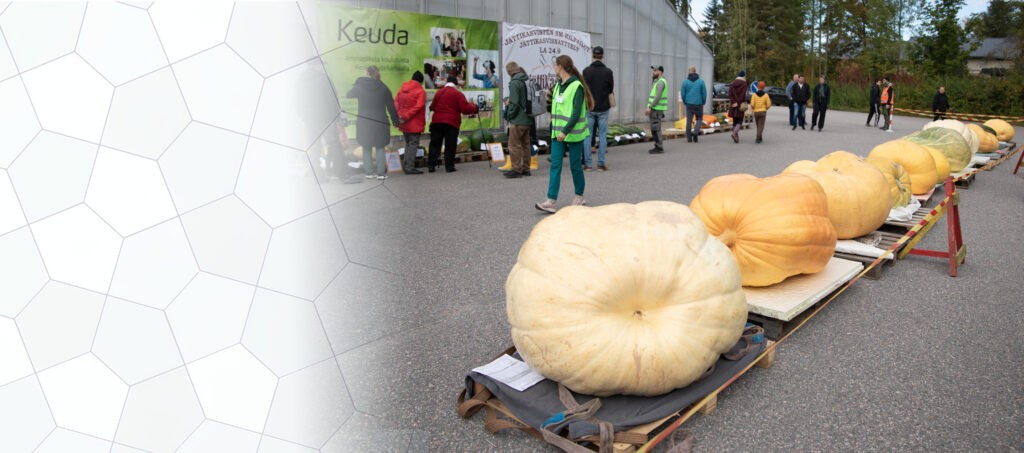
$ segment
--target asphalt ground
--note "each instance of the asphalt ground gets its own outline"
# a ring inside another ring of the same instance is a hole
[[[912,256],[886,269],[880,280],[860,280],[781,346],[774,368],[753,369],[720,395],[716,413],[695,417],[683,425],[696,433],[696,451],[1021,451],[1024,447],[1024,332],[1020,306],[1024,296],[1024,175],[1011,174],[1016,158],[980,175],[969,189],[961,191],[961,214],[968,259],[955,278],[948,276],[948,263],[942,259]],[[454,401],[469,369],[487,362],[511,344],[504,303],[504,282],[530,229],[545,216],[532,205],[545,199],[548,163],[542,155],[541,168],[528,178],[505,179],[485,162],[458,164],[458,172],[392,176],[387,181],[346,184],[332,180],[325,188],[350,261],[335,292],[328,291],[317,304],[332,339],[351,399],[352,414],[326,451],[559,451],[521,432],[486,433],[482,413],[467,421],[457,417]],[[739,145],[723,133],[703,136],[697,145],[681,139],[665,141],[666,154],[649,156],[650,142],[610,148],[607,160],[610,172],[586,172],[588,205],[665,199],[687,204],[709,178],[727,173],[748,173],[762,177],[776,174],[794,160],[817,158],[840,149],[864,155],[875,145],[919,129],[928,119],[897,117],[893,134],[864,126],[865,114],[830,111],[824,132],[789,129],[786,109],[771,109],[763,145],[754,145],[754,130],[742,130]],[[919,247],[941,250],[947,244],[944,223],[928,234]],[[561,206],[571,200],[572,186],[567,170],[562,178]],[[1018,139],[1024,141],[1024,129],[1017,127]]]

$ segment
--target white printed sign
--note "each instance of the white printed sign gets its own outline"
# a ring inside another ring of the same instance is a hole
[[[550,90],[558,80],[553,67],[556,57],[567,54],[581,73],[592,62],[591,47],[591,37],[589,33],[561,28],[552,28],[522,24],[502,23],[501,61],[505,63],[514,61],[525,70],[531,80],[538,82],[543,90]],[[509,77],[502,77],[503,93],[509,93]]]

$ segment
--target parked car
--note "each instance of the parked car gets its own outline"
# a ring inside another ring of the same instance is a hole
[[[717,83],[713,83],[713,99],[728,99],[728,84],[723,83],[719,83],[715,82]]]
[[[789,100],[783,87],[771,86],[766,86],[765,91],[769,96],[770,99],[773,106],[788,106]]]

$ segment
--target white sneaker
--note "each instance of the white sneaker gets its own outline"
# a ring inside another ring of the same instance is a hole
[[[367,174],[365,175],[366,179],[374,179],[375,177],[375,175],[371,174]]]
[[[571,203],[572,206],[582,206],[586,204],[586,202],[583,197],[584,196],[575,195]]]
[[[387,175],[379,175],[375,177],[377,178],[375,179],[379,180],[383,180],[387,179]]]
[[[558,210],[555,206],[556,200],[550,199],[546,199],[544,202],[535,204],[535,207],[539,210],[544,211],[550,213],[554,213]]]

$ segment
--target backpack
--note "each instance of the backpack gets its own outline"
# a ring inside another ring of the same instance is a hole
[[[548,113],[546,106],[547,102],[546,97],[538,81],[533,80],[529,80],[525,82],[527,93],[526,109],[530,117],[536,117]]]

